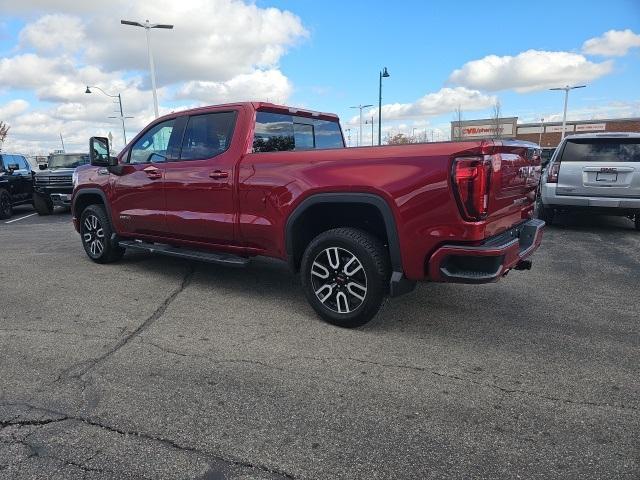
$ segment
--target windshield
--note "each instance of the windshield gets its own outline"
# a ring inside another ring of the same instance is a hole
[[[82,165],[89,163],[89,156],[85,154],[61,154],[57,155],[51,155],[49,158],[49,169],[64,168],[75,168]]]
[[[568,140],[562,153],[562,162],[640,162],[640,139],[636,138],[600,138],[592,139],[574,139]]]

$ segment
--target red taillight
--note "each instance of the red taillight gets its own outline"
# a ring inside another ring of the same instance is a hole
[[[453,167],[453,177],[454,189],[460,210],[462,215],[466,220],[479,221],[487,216],[488,210],[490,179],[492,164],[490,159],[485,157],[462,157],[454,159]]]
[[[558,177],[560,166],[560,162],[556,161],[549,167],[549,171],[547,177],[547,183],[557,183],[558,181]]]

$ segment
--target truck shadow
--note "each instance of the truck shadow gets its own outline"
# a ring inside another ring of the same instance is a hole
[[[625,217],[610,216],[602,215],[595,215],[587,213],[572,213],[570,214],[557,214],[552,225],[547,227],[551,229],[558,229],[582,231],[627,231],[635,229],[633,221]]]

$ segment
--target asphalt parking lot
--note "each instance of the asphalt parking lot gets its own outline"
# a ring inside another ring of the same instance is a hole
[[[280,263],[259,259],[242,271],[140,254],[127,254],[119,264],[100,266],[88,261],[66,212],[47,217],[32,216],[0,227],[0,478],[92,478],[310,479],[471,478],[640,478],[640,235],[628,220],[611,218],[560,218],[561,225],[548,228],[531,272],[514,272],[498,284],[479,286],[422,284],[408,296],[390,300],[372,323],[358,330],[342,330],[319,321],[308,305],[296,280]],[[16,211],[13,220],[33,213],[27,208]]]

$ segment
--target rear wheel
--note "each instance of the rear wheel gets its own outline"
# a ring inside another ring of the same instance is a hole
[[[113,230],[108,217],[104,209],[101,205],[94,204],[89,206],[82,212],[80,222],[80,233],[85,251],[91,260],[97,263],[110,263],[118,260],[123,256],[125,249],[113,245],[111,239]]]
[[[33,199],[33,203],[34,207],[39,215],[44,216],[52,214],[54,209],[53,204],[49,197],[46,197],[38,194],[34,194]]]
[[[10,195],[5,189],[0,189],[0,219],[7,219],[11,217],[13,212],[12,207],[12,200]]]
[[[388,253],[381,241],[364,231],[351,228],[337,228],[325,232],[317,236],[308,246],[303,256],[301,268],[302,284],[309,303],[320,316],[329,323],[342,327],[351,328],[363,325],[372,319],[379,310],[384,300],[389,278],[389,264]]]

